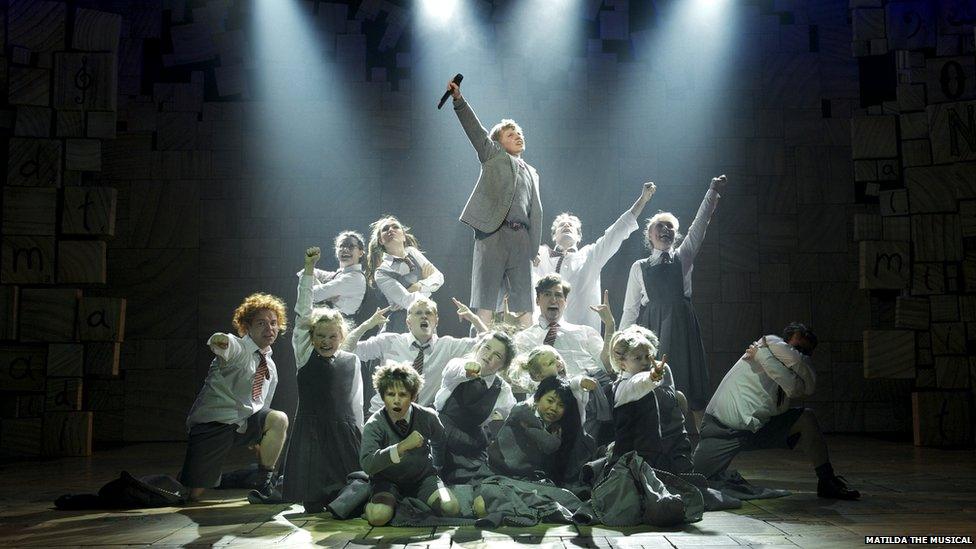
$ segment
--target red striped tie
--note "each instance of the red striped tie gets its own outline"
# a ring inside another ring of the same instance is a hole
[[[270,379],[270,375],[265,354],[259,352],[260,357],[260,361],[255,373],[252,383],[252,400],[257,401],[260,399],[265,379]]]
[[[552,346],[556,339],[557,331],[558,327],[558,323],[554,322],[549,324],[549,328],[547,333],[544,339],[543,344]]]

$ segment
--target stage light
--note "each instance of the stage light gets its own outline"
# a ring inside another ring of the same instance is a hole
[[[457,14],[458,0],[421,0],[421,9],[424,19],[436,25],[442,25],[447,23]]]

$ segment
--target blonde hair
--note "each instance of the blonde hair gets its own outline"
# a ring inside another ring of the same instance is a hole
[[[521,353],[513,360],[508,372],[509,381],[528,392],[534,392],[538,386],[538,382],[532,379],[533,373],[538,374],[541,367],[539,363],[542,357],[548,354],[552,355],[561,363],[566,364],[560,353],[553,347],[549,345],[539,345],[530,350],[528,353]]]
[[[674,242],[676,245],[682,236],[679,232],[680,223],[678,219],[673,213],[669,212],[660,211],[647,220],[645,225],[643,238],[645,246],[649,251],[654,249],[653,243],[651,242],[650,235],[651,228],[659,221],[664,220],[670,221],[672,223],[675,233]]]
[[[316,326],[320,324],[335,324],[339,327],[341,340],[345,340],[350,330],[349,323],[338,310],[328,307],[318,307],[313,309],[309,317],[300,319],[296,327],[302,329],[307,329],[312,335]]]
[[[522,133],[522,128],[512,119],[502,119],[499,123],[495,124],[491,129],[489,133],[491,139],[495,141],[500,141],[500,134],[503,129],[513,129],[521,133]]]
[[[435,301],[426,296],[424,296],[418,293],[410,304],[407,309],[407,314],[410,314],[414,309],[424,303],[435,315],[439,315],[438,311],[438,307]]]
[[[581,220],[575,215],[569,212],[563,212],[556,216],[551,225],[551,235],[554,239],[558,225],[565,221],[571,222],[576,228],[578,233],[582,236],[582,227]]]
[[[383,255],[386,251],[385,247],[381,242],[380,238],[383,226],[390,221],[394,222],[400,226],[405,236],[405,247],[411,246],[419,249],[419,244],[416,238],[410,232],[410,228],[399,221],[395,216],[389,215],[384,216],[370,224],[370,237],[368,245],[366,264],[366,275],[367,281],[370,286],[374,285],[374,280],[375,272],[382,260]]]
[[[620,358],[632,349],[644,346],[648,347],[652,357],[656,357],[659,343],[658,337],[650,330],[641,326],[634,325],[623,330],[615,332],[611,338],[610,343],[610,359],[612,367],[617,371],[624,371],[620,362]]]
[[[236,309],[233,314],[232,322],[240,337],[244,337],[248,332],[249,327],[255,316],[262,310],[269,310],[273,312],[277,319],[279,334],[285,333],[287,329],[287,316],[285,302],[280,298],[271,294],[261,293],[255,293],[248,296]]]

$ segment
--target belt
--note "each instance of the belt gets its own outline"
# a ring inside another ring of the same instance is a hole
[[[502,224],[516,231],[521,230],[527,230],[529,226],[525,223],[519,222],[513,222],[506,220]]]

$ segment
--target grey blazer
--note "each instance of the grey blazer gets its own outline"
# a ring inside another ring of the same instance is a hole
[[[496,141],[492,140],[467,102],[463,100],[455,103],[455,111],[464,130],[476,151],[482,165],[479,178],[460,216],[460,220],[477,230],[486,233],[493,233],[500,228],[514,200],[516,165],[515,159]],[[543,219],[543,214],[539,189],[539,178],[535,169],[527,164],[532,180],[533,190],[530,208],[530,219],[529,234],[532,245],[529,259],[534,257],[541,242]]]

